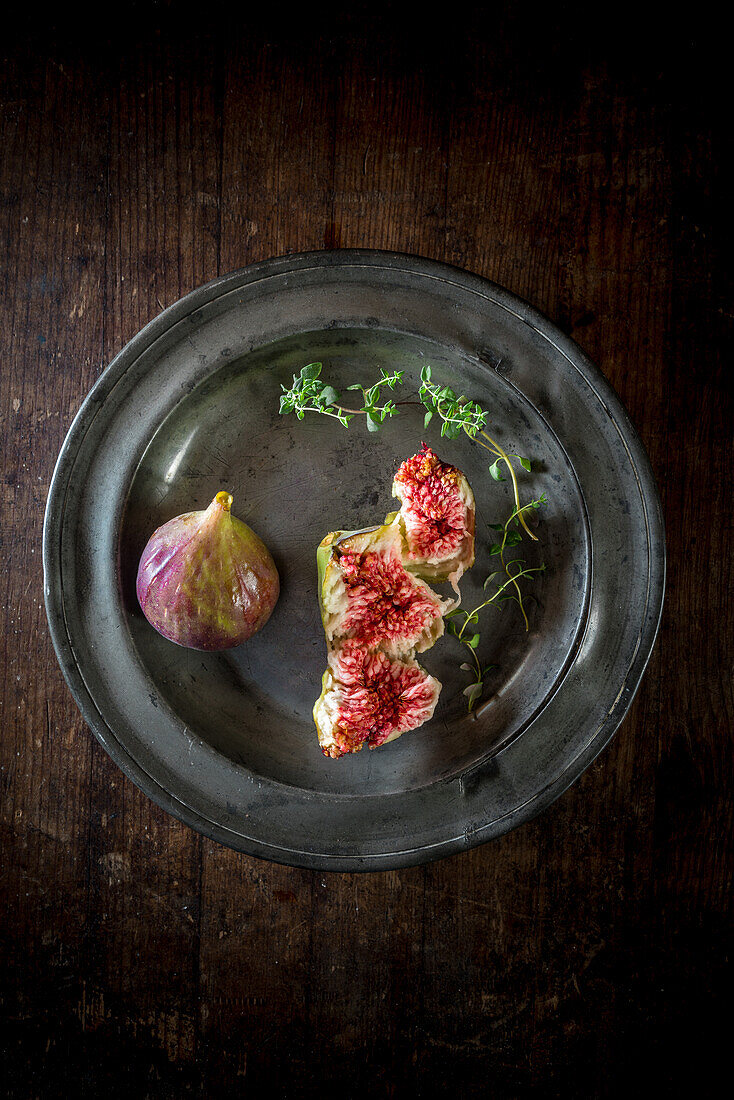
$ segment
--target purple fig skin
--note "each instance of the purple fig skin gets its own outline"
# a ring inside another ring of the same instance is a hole
[[[143,551],[138,570],[136,586],[138,600],[147,620],[162,635],[180,646],[208,651],[232,648],[247,640],[263,627],[274,609],[280,590],[279,576],[269,551],[257,535],[244,523],[231,515],[232,496],[222,490],[207,509],[183,514],[169,521],[154,532]]]

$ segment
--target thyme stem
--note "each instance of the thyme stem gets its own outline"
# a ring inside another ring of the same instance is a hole
[[[537,537],[528,527],[522,514],[525,509],[520,507],[519,489],[515,471],[509,457],[502,447],[497,443],[482,430],[480,434],[486,438],[495,450],[495,452],[504,462],[511,476],[513,491],[518,518],[523,528],[533,541],[538,541]],[[475,440],[485,447],[486,445],[479,440]]]
[[[461,612],[467,616],[463,625],[456,635],[462,641],[464,632],[471,619],[487,606],[494,602],[501,594],[504,590],[512,584],[517,588],[517,581],[523,577],[544,571],[546,566],[542,565],[537,567],[522,569],[515,574],[508,573],[508,580],[502,583],[490,597],[470,612]],[[527,619],[524,615],[526,623],[527,625]],[[508,565],[513,564],[510,561]]]

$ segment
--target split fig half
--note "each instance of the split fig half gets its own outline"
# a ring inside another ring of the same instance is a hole
[[[243,522],[231,515],[232,497],[227,491],[220,491],[206,510],[194,511],[177,516],[156,530],[148,542],[140,560],[136,586],[139,603],[148,621],[160,634],[179,645],[200,650],[219,650],[238,646],[262,628],[270,617],[279,596],[279,577],[270,553],[260,538]]]
[[[387,518],[399,525],[405,541],[405,567],[425,580],[435,582],[449,581],[457,592],[458,579],[474,564],[475,520],[475,503],[472,491],[463,473],[452,465],[442,462],[434,452],[424,444],[423,449],[400,466],[393,481],[393,495],[401,501],[401,509]]]
[[[327,670],[324,674],[321,694],[314,707],[314,716],[320,745],[324,755],[334,758],[360,751],[365,744],[372,749],[384,744],[421,725],[432,717],[441,689],[441,683],[430,675],[411,658],[392,659],[381,651],[371,651],[356,641],[348,640],[330,651]]]
[[[443,616],[453,603],[442,599],[421,580],[406,570],[402,560],[402,535],[395,525],[384,525],[356,532],[332,532],[323,539],[317,553],[320,606],[327,642],[330,647],[342,640],[352,639],[368,649],[380,648],[389,656],[427,651],[444,632]]]

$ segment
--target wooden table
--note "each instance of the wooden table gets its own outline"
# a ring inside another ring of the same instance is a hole
[[[52,24],[21,14],[2,45],[0,209],[3,242],[0,413],[4,448],[1,539],[4,625],[0,782],[2,917],[1,1040],[7,1096],[328,1096],[338,1082],[344,1096],[617,1096],[641,1088],[669,1096],[695,1075],[704,1092],[716,1046],[716,1022],[728,1006],[731,917],[731,359],[723,349],[732,306],[723,235],[731,188],[722,166],[726,121],[715,105],[724,86],[713,34],[622,23],[596,38],[565,11],[547,10],[537,23],[520,4],[490,18],[480,12],[400,23],[360,5],[349,14],[237,15],[213,4],[210,23],[181,18],[177,4],[136,4],[116,9],[116,26],[106,29],[77,7]],[[661,635],[632,711],[608,750],[548,812],[497,842],[437,863],[389,874],[323,874],[260,863],[207,841],[154,806],[112,764],[83,723],[58,668],[45,621],[40,555],[43,510],[55,458],[81,400],[110,359],[160,309],[220,273],[293,250],[358,246],[395,249],[454,263],[491,278],[534,303],[580,343],[620,393],[650,454],[666,510],[670,578]]]

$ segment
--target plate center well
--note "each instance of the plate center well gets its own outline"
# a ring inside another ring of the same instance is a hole
[[[258,776],[299,788],[354,796],[396,793],[451,777],[474,765],[528,723],[557,684],[582,627],[590,568],[582,500],[562,449],[534,409],[495,372],[465,357],[447,357],[446,349],[418,337],[377,329],[331,329],[285,339],[227,363],[180,401],[155,434],[133,478],[120,535],[120,566],[124,608],[137,652],[159,694],[194,737]],[[513,505],[509,485],[489,477],[490,456],[468,439],[443,440],[435,423],[424,429],[422,408],[410,406],[373,435],[357,417],[347,431],[335,421],[309,414],[303,421],[278,415],[280,389],[306,362],[323,361],[323,374],[339,388],[378,379],[380,368],[406,371],[401,399],[416,398],[421,365],[431,363],[436,377],[490,410],[491,432],[507,450],[531,458],[535,471],[521,476],[522,500],[548,496],[534,523],[541,543],[523,542],[513,553],[534,565],[545,562],[548,571],[526,590],[538,596],[530,605],[531,630],[527,634],[516,604],[485,608],[479,621],[481,662],[498,666],[487,680],[487,703],[478,717],[467,717],[463,689],[470,679],[459,667],[467,654],[453,637],[445,637],[418,660],[445,685],[433,722],[381,749],[330,762],[320,754],[311,714],[327,659],[317,599],[314,551],[329,530],[379,524],[395,505],[390,493],[394,470],[425,441],[466,473],[477,500],[477,563],[462,581],[463,606],[473,607],[484,599],[482,582],[498,565],[489,550],[497,535],[488,525],[504,521]],[[282,596],[267,626],[245,645],[216,655],[181,649],[157,635],[145,620],[135,598],[135,575],[140,554],[152,530],[181,512],[204,508],[223,487],[234,495],[233,513],[252,526],[270,548],[281,576]]]

